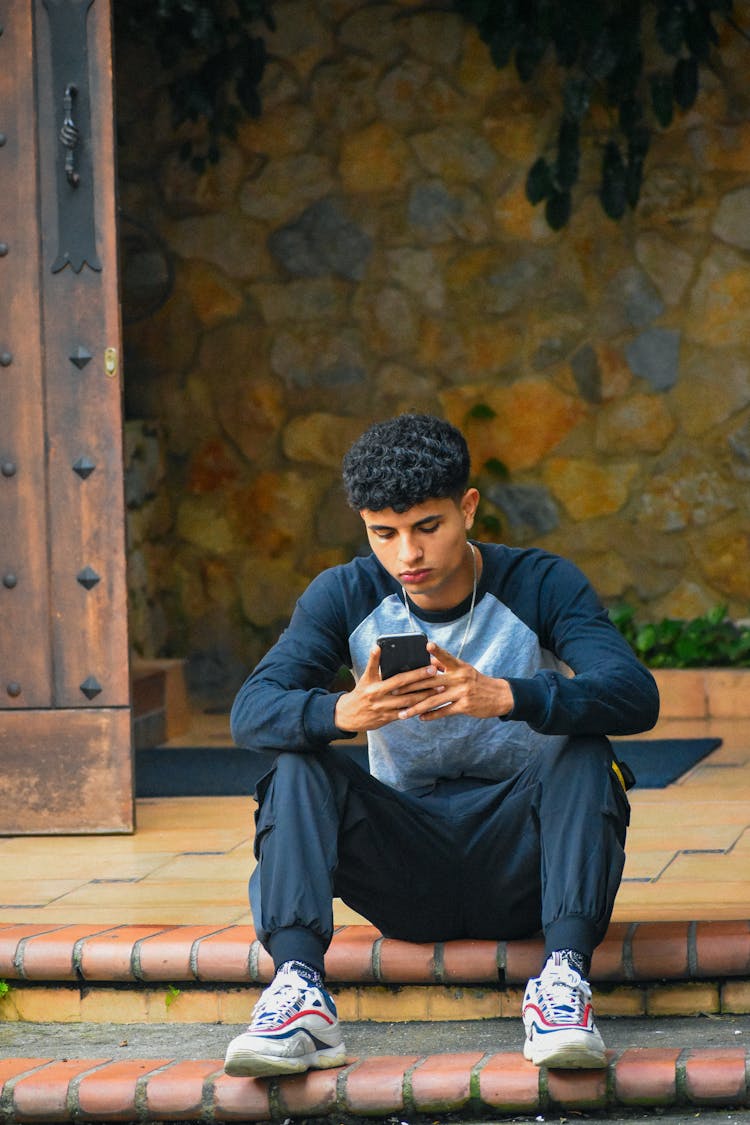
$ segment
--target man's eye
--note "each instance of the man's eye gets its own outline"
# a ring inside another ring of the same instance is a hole
[[[432,534],[438,530],[440,525],[435,523],[434,525],[424,526],[422,527],[422,531],[428,534]]]

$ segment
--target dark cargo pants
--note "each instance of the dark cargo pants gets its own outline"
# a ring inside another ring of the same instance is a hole
[[[421,943],[463,938],[506,940],[544,933],[547,951],[570,947],[589,955],[606,932],[622,873],[629,804],[612,766],[613,755],[607,738],[588,736],[571,738],[559,749],[539,752],[525,768],[503,783],[466,777],[439,781],[429,793],[399,792],[377,781],[343,753],[332,748],[317,754],[282,752],[259,784],[255,850],[259,862],[249,884],[256,933],[278,964],[294,957],[320,965],[333,931],[332,900],[336,895],[388,936]]]

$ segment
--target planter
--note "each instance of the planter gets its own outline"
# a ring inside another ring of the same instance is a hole
[[[660,719],[750,718],[750,668],[733,669],[729,668],[698,668],[694,669],[652,669],[660,692],[661,700]]]

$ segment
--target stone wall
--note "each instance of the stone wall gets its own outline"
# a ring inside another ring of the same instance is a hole
[[[750,107],[747,41],[726,30],[720,69],[707,75],[696,107],[653,141],[640,205],[619,224],[605,217],[596,198],[598,154],[587,154],[569,227],[554,234],[523,196],[526,170],[557,129],[553,65],[530,87],[493,68],[477,35],[455,15],[402,2],[277,0],[261,120],[246,122],[217,165],[198,175],[181,162],[163,78],[149,54],[121,44],[118,67],[128,439],[133,645],[144,654],[190,655],[204,686],[227,684],[255,659],[283,624],[299,592],[316,572],[364,548],[358,518],[345,509],[338,481],[341,453],[368,422],[405,410],[438,411],[466,429],[483,495],[484,534],[515,544],[537,543],[577,560],[607,601],[630,600],[647,616],[694,615],[722,600],[744,615],[750,602],[750,370]],[[750,27],[748,4],[740,4],[736,18]]]

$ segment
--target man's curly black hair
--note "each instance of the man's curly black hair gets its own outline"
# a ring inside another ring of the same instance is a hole
[[[467,489],[470,471],[470,458],[466,440],[458,429],[446,421],[430,415],[405,414],[370,426],[350,448],[343,459],[343,478],[349,504],[355,510],[379,511],[388,508],[400,513],[431,498],[451,498],[458,501]]]

